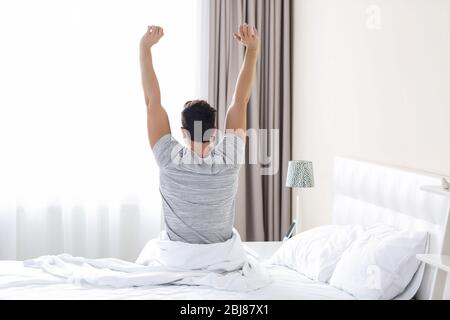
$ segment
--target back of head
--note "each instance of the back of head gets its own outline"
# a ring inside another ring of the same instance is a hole
[[[191,141],[200,142],[210,142],[211,137],[216,128],[216,110],[209,105],[206,101],[202,100],[196,100],[192,101],[189,101],[185,104],[184,109],[182,112],[182,125],[183,129],[189,132],[190,138]]]

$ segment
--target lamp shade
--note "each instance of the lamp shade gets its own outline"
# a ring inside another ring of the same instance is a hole
[[[286,183],[286,187],[297,188],[309,188],[314,187],[313,166],[312,161],[306,161],[297,160],[293,161],[290,161],[288,165],[288,169]]]

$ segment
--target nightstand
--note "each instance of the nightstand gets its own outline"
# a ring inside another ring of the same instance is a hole
[[[450,255],[428,254],[420,254],[416,256],[418,260],[423,262],[437,269],[436,274],[434,281],[434,286],[432,291],[431,300],[443,300],[444,291],[446,286],[448,273],[450,272]]]
[[[439,300],[443,299],[445,287],[446,287],[448,273],[450,272],[450,219],[449,221],[450,211],[445,225],[442,248],[441,250],[441,254],[420,254],[416,256],[418,260],[436,269],[435,279],[434,277],[432,292],[431,297],[432,300]],[[441,186],[422,186],[421,190],[433,193],[442,196],[450,198],[450,190],[443,189]]]

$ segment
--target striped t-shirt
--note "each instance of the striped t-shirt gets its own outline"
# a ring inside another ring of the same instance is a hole
[[[223,242],[231,238],[234,223],[235,207],[235,198],[237,191],[239,170],[244,158],[245,144],[243,140],[234,134],[225,134],[222,140],[212,149],[207,157],[201,158],[192,150],[183,146],[169,134],[162,137],[153,147],[153,152],[160,169],[160,189],[164,219],[167,234],[171,240],[200,244]]]

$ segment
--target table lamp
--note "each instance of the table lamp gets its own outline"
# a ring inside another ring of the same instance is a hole
[[[314,187],[313,165],[311,161],[294,160],[289,162],[288,167],[286,183],[286,187],[295,188],[310,188]],[[302,222],[301,221],[299,206],[299,195],[297,191],[296,202],[296,219],[292,222],[298,224]],[[300,228],[296,228],[297,232],[301,230]],[[286,236],[288,237],[292,236],[292,234]]]

